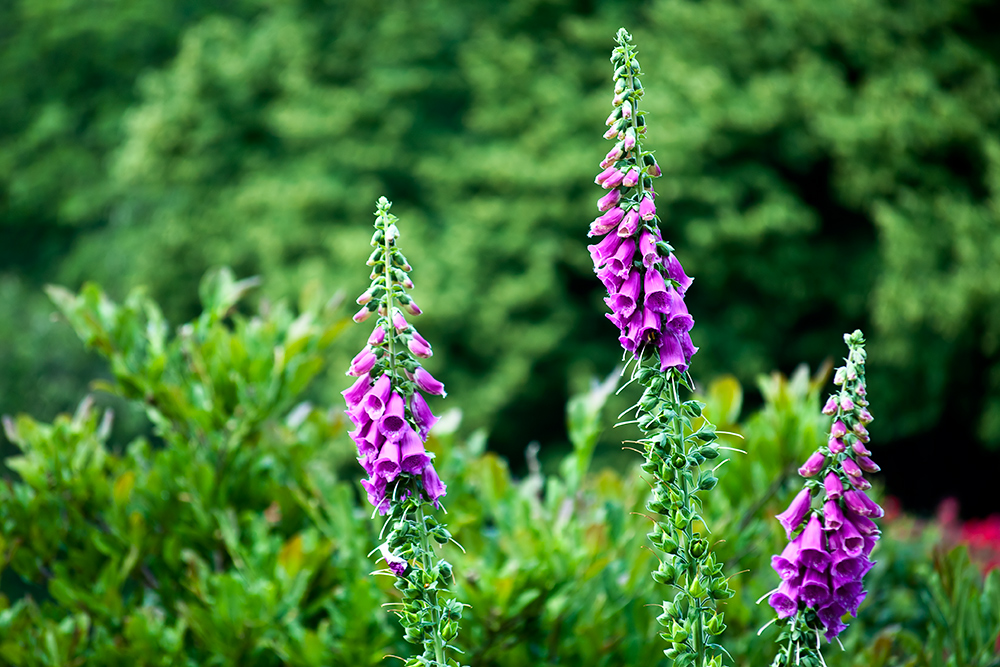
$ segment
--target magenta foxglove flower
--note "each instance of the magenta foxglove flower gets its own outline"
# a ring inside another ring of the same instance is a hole
[[[421,393],[445,396],[444,386],[416,361],[432,356],[431,345],[407,320],[403,312],[419,315],[420,309],[404,290],[413,283],[405,273],[411,269],[394,244],[398,236],[394,217],[387,213],[390,205],[384,198],[379,201],[378,218],[372,244],[380,251],[382,265],[376,264],[372,285],[358,300],[364,304],[359,322],[377,313],[379,318],[364,348],[352,361],[348,374],[359,378],[343,392],[348,414],[355,427],[349,434],[357,446],[359,462],[369,476],[362,484],[372,504],[382,514],[388,513],[393,497],[402,499],[415,490],[436,505],[446,489],[431,466],[433,457],[423,445],[437,420]],[[397,361],[401,352],[412,354],[405,363]],[[400,565],[386,557],[390,567],[395,572]]]
[[[862,422],[871,419],[865,407],[864,340],[860,331],[844,337],[850,349],[847,366],[836,371],[835,382],[843,388],[823,405],[822,412],[833,419],[827,445],[811,455],[799,472],[805,477],[822,476],[825,495],[821,509],[806,505],[804,512],[808,519],[807,527],[793,538],[794,532],[803,519],[798,517],[802,507],[796,503],[805,490],[794,500],[796,523],[790,527],[788,522],[781,521],[790,541],[782,553],[772,558],[772,566],[783,582],[770,596],[770,603],[780,619],[788,618],[812,608],[816,616],[799,616],[799,622],[809,624],[809,618],[818,619],[819,627],[830,641],[847,627],[842,620],[845,614],[855,615],[866,595],[862,579],[874,564],[869,557],[879,537],[878,527],[871,518],[883,516],[883,510],[863,492],[872,485],[864,478],[864,472],[878,472],[878,466],[869,457],[870,453],[861,441],[869,436]],[[792,512],[790,507],[779,519]]]
[[[690,332],[693,322],[682,302],[691,281],[670,249],[663,241],[658,227],[652,182],[661,172],[653,156],[641,146],[646,130],[635,102],[641,97],[641,87],[630,79],[620,77],[613,101],[615,109],[608,118],[609,131],[604,135],[617,141],[601,163],[601,170],[594,182],[609,191],[598,200],[598,210],[605,212],[591,223],[588,235],[605,237],[588,248],[594,263],[595,272],[608,291],[606,302],[612,312],[607,316],[619,329],[619,341],[624,349],[638,359],[645,355],[658,355],[662,371],[672,367],[684,372],[698,349],[691,343]]]
[[[797,529],[804,519],[810,508],[811,495],[809,489],[803,489],[793,500],[787,509],[776,516],[778,520],[785,529],[788,538],[790,539],[793,532]]]

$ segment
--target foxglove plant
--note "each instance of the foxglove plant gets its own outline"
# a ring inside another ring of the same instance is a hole
[[[438,508],[446,490],[433,465],[434,455],[424,449],[428,434],[438,419],[431,411],[422,393],[445,396],[444,388],[417,360],[432,356],[432,348],[403,315],[419,316],[421,310],[405,291],[414,286],[407,273],[412,269],[396,245],[399,235],[396,216],[389,213],[391,204],[384,196],[377,201],[375,230],[371,243],[374,249],[367,263],[373,267],[370,286],[356,301],[362,306],[353,319],[359,323],[377,315],[374,329],[364,349],[353,359],[347,374],[358,378],[344,393],[348,414],[356,427],[349,433],[358,448],[358,459],[369,478],[361,482],[376,513],[387,516],[383,531],[385,542],[377,549],[403,598],[396,608],[407,642],[423,645],[423,654],[406,660],[406,667],[456,667],[459,663],[447,656],[458,633],[463,606],[447,594],[453,578],[451,564],[436,557],[431,540],[443,544],[452,539],[449,531],[433,515],[428,505]]]
[[[866,397],[865,372],[866,354],[862,332],[856,331],[843,337],[850,351],[844,366],[836,370],[834,381],[839,388],[825,403],[822,413],[832,418],[828,442],[808,458],[797,472],[808,481],[787,509],[776,517],[784,529],[789,542],[780,555],[772,556],[772,566],[781,578],[781,585],[769,594],[769,601],[783,627],[778,640],[782,647],[772,666],[821,665],[820,633],[832,642],[846,627],[842,618],[848,614],[854,617],[866,594],[861,580],[874,564],[869,557],[880,535],[873,518],[883,517],[883,510],[864,492],[872,487],[862,474],[878,472],[880,467],[870,458],[868,424],[873,420]]]
[[[726,628],[716,603],[733,595],[706,538],[696,526],[703,523],[699,493],[716,487],[715,470],[701,467],[720,456],[715,427],[702,416],[703,404],[695,400],[680,401],[680,388],[693,389],[687,370],[695,349],[689,334],[694,324],[683,299],[692,282],[659,231],[652,179],[661,175],[653,154],[641,148],[646,132],[645,114],[637,106],[643,95],[640,66],[629,33],[621,28],[612,54],[615,90],[606,138],[616,142],[603,161],[595,182],[608,191],[597,203],[602,214],[591,223],[589,235],[600,239],[589,248],[597,275],[607,289],[608,318],[619,328],[619,340],[632,366],[632,378],[646,388],[635,407],[645,458],[642,469],[652,476],[652,498],[646,505],[655,526],[648,536],[661,555],[659,568],[652,573],[654,580],[671,588],[670,600],[664,600],[658,620],[666,629],[660,636],[670,644],[664,653],[677,665],[701,667],[722,665],[723,647],[713,638]]]

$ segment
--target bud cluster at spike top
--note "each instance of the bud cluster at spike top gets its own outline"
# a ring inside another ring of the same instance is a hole
[[[377,314],[378,319],[365,347],[352,361],[346,375],[358,377],[353,385],[343,392],[349,416],[356,428],[349,433],[358,448],[358,459],[370,478],[362,481],[370,502],[383,515],[388,513],[392,498],[405,498],[411,491],[413,481],[428,500],[436,504],[446,491],[432,463],[433,456],[424,447],[429,431],[437,421],[421,392],[444,396],[444,387],[420,365],[417,359],[432,356],[431,346],[406,319],[402,311],[417,316],[421,311],[404,290],[414,286],[407,273],[411,268],[395,244],[399,236],[395,216],[389,214],[390,203],[383,197],[379,200],[371,246],[375,248],[367,263],[373,267],[371,286],[356,300],[362,307],[353,319],[360,323]]]
[[[618,44],[612,55],[615,82],[614,109],[607,120],[608,130],[604,136],[616,143],[600,165],[604,169],[594,181],[609,192],[598,200],[598,208],[602,213],[590,226],[589,237],[602,237],[595,244],[588,246],[597,275],[608,290],[606,301],[612,312],[606,315],[620,330],[619,342],[638,359],[646,352],[657,351],[662,371],[672,367],[685,371],[695,351],[689,334],[694,322],[684,303],[684,295],[691,282],[658,229],[652,178],[660,176],[660,169],[651,153],[643,151],[640,144],[646,132],[644,113],[637,108],[643,92],[639,76],[641,71],[630,35],[623,29],[618,32]]]
[[[783,526],[790,541],[781,554],[772,557],[772,566],[783,581],[770,598],[770,604],[782,619],[801,613],[812,613],[825,630],[825,638],[832,641],[846,626],[841,619],[846,614],[855,615],[866,594],[861,580],[874,564],[869,557],[880,534],[873,518],[883,517],[883,510],[864,492],[871,487],[862,472],[878,472],[879,468],[870,457],[868,425],[873,419],[867,407],[864,367],[866,356],[861,331],[844,336],[850,350],[845,366],[837,369],[834,380],[839,389],[824,405],[822,412],[832,418],[829,440],[799,468],[799,474],[809,480],[787,509],[776,517]]]

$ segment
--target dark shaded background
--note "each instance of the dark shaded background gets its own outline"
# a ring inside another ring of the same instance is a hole
[[[619,354],[587,256],[585,231],[600,191],[591,182],[607,145],[599,138],[610,103],[609,51],[618,26],[630,27],[641,50],[652,146],[665,173],[657,186],[664,230],[696,282],[689,295],[699,353],[692,370],[702,381],[730,371],[750,390],[759,374],[841,355],[841,333],[861,327],[868,335],[875,436],[889,489],[911,509],[928,511],[947,495],[957,496],[969,517],[1000,509],[991,483],[1000,466],[1000,97],[996,3],[956,1],[750,2],[391,1],[362,3],[270,0],[49,2],[21,0],[0,5],[0,410],[49,417],[72,406],[102,367],[52,315],[41,285],[96,280],[118,297],[142,283],[178,322],[196,313],[196,282],[208,267],[221,264],[264,277],[263,299],[294,295],[305,284],[354,294],[366,285],[365,257],[374,201],[382,193],[394,200],[422,308],[421,330],[436,346],[431,370],[444,379],[469,428],[489,427],[492,447],[519,463],[525,442],[537,439],[550,449],[565,442],[563,411],[568,391],[613,366]],[[331,376],[317,391],[332,402],[345,380]],[[342,346],[340,368],[365,336],[360,329]]]

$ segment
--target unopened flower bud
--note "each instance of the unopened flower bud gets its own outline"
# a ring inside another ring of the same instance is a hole
[[[598,200],[597,204],[599,211],[607,211],[616,205],[620,199],[621,195],[620,191],[617,189],[613,189]]]
[[[636,139],[635,130],[630,127],[625,131],[625,137],[622,142],[622,146],[625,151],[631,150],[635,147]]]
[[[638,170],[633,166],[625,175],[622,181],[622,185],[625,187],[634,187],[638,183],[639,175]]]
[[[828,441],[828,447],[831,454],[838,454],[843,452],[846,448],[845,444],[843,440],[839,438],[835,438],[831,437]]]
[[[630,102],[626,100],[623,103],[621,108],[622,110],[622,114],[623,118],[631,118],[633,109]]]
[[[836,370],[834,378],[834,383],[837,385],[843,385],[845,381],[846,373],[845,368],[841,367]]]
[[[854,404],[852,400],[847,396],[843,396],[840,400],[840,406],[842,411],[848,412],[854,410]]]
[[[831,416],[835,414],[837,410],[837,402],[835,398],[831,396],[824,405],[822,409],[822,413],[826,415]]]
[[[871,414],[866,408],[862,408],[859,412],[859,418],[862,423],[865,424],[871,423],[874,420]]]
[[[359,323],[363,322],[369,318],[374,310],[369,309],[368,305],[364,305],[352,318],[354,322]]]
[[[867,449],[866,445],[859,440],[855,440],[852,444],[852,449],[857,455],[862,456],[871,456],[871,451]]]
[[[847,429],[843,421],[837,419],[831,427],[830,436],[834,438],[841,438],[847,433]]]
[[[860,468],[869,473],[877,473],[882,469],[871,459],[867,456],[858,456],[857,463]]]
[[[824,480],[824,488],[828,498],[834,500],[840,498],[844,491],[843,485],[838,475],[834,472],[829,472]]]
[[[656,214],[656,208],[654,203],[652,197],[646,196],[641,200],[639,207],[639,214],[642,219],[648,221],[653,219]]]
[[[852,459],[848,457],[842,461],[841,466],[844,473],[851,477],[858,477],[862,476],[862,471],[856,462]]]
[[[811,477],[816,475],[822,468],[825,461],[825,457],[822,453],[817,451],[811,455],[803,465],[798,470],[799,474],[804,477]]]

